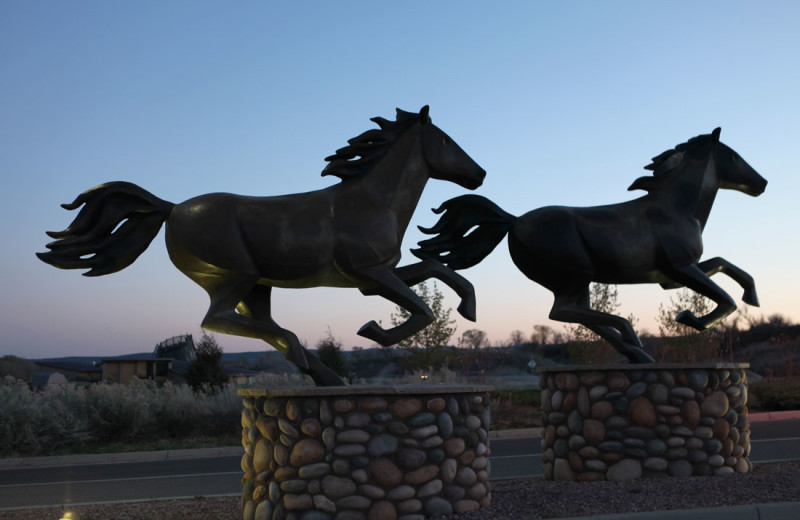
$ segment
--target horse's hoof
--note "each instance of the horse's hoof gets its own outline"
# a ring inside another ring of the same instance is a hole
[[[476,303],[474,298],[469,299],[464,299],[460,304],[457,309],[460,315],[462,315],[466,319],[475,323],[476,319]]]
[[[705,324],[698,319],[691,311],[685,310],[678,314],[675,321],[684,325],[696,329],[694,330],[702,331],[706,330]]]
[[[755,289],[751,290],[746,290],[743,296],[742,301],[751,306],[760,307],[760,303]]]
[[[322,362],[316,355],[309,353],[307,358],[310,365],[308,369],[303,371],[305,374],[309,375],[317,386],[345,386],[346,382],[337,374]]]
[[[388,340],[387,336],[384,330],[373,320],[361,327],[357,333],[359,335],[376,342],[383,346],[389,346],[393,343]]]
[[[346,386],[346,382],[336,374],[329,370],[317,371],[319,370],[309,370],[308,374],[317,386]]]
[[[637,348],[630,352],[629,353],[628,358],[631,363],[642,364],[655,363],[655,360],[646,352],[642,348]]]

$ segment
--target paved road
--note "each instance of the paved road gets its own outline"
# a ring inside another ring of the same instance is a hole
[[[170,497],[186,497],[223,495],[241,493],[241,471],[239,467],[240,457],[215,457],[210,458],[164,461],[135,462],[64,467],[26,468],[0,471],[0,509],[50,505],[90,503],[94,502],[147,500]]]
[[[227,456],[194,459],[31,468],[0,469],[0,509],[110,501],[150,500],[159,498],[225,495],[237,495],[241,492],[239,463],[241,456]],[[800,460],[800,420],[752,423],[751,459],[754,463],[782,460]],[[528,438],[492,440],[492,480],[541,476],[540,439]]]

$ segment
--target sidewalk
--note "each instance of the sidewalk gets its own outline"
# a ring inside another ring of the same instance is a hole
[[[706,520],[795,520],[800,518],[800,502],[786,502],[782,503],[772,503],[753,505],[719,507],[703,509],[645,512],[562,518],[557,520],[691,520],[701,519]]]

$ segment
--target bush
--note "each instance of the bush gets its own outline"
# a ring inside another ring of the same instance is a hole
[[[228,378],[222,366],[221,362],[223,351],[216,341],[213,335],[203,332],[201,339],[195,347],[196,357],[190,364],[186,376],[186,382],[196,391],[203,391],[206,393],[213,393],[219,390],[228,382]]]
[[[196,436],[213,436],[236,435],[239,430],[239,416],[241,412],[241,399],[237,394],[238,386],[227,384],[214,393],[194,393],[190,387],[168,384],[158,386],[152,382],[136,381],[130,385],[99,384],[88,387],[63,386],[38,393],[32,391],[23,382],[12,382],[0,386],[0,402],[5,403],[0,409],[0,455],[39,455],[65,451],[82,451],[89,445],[150,442],[162,439],[178,439]]]
[[[537,388],[523,388],[521,389],[502,389],[492,391],[492,398],[505,400],[515,403],[513,404],[532,406],[537,408],[541,408],[541,390]]]
[[[348,376],[348,374],[342,354],[342,343],[334,337],[329,329],[326,337],[320,340],[317,345],[317,355],[321,362],[338,375],[344,377]]]
[[[520,389],[500,389],[492,391],[492,429],[527,428],[541,426],[541,391],[537,388],[524,388]]]
[[[749,389],[751,403],[751,407],[769,411],[792,410],[796,410],[800,409],[800,379],[794,378],[795,379],[777,380],[765,380],[750,384]]]

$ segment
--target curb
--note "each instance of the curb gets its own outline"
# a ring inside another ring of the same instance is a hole
[[[773,420],[783,420],[800,419],[800,410],[794,410],[792,411],[785,411],[763,412],[754,413],[748,415],[750,422],[761,422]]]

